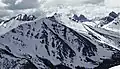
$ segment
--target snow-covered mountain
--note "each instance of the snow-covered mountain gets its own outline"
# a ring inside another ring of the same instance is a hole
[[[84,15],[80,14],[82,15],[78,16],[75,14],[74,13],[73,17],[70,17],[71,20],[78,22],[88,22],[86,21],[90,22],[92,20],[87,19]]]
[[[113,20],[113,21],[108,24],[105,25],[101,28],[104,28],[108,30],[115,31],[113,32],[118,32],[120,35],[120,14],[118,17]]]
[[[8,23],[12,22],[12,24],[14,20],[14,24],[16,20],[17,22],[28,21],[32,21],[36,19],[36,18],[38,18],[33,15],[22,14],[18,14],[18,15],[11,18],[7,20],[2,20],[1,18],[0,23],[0,25],[4,25],[3,26],[7,24]]]
[[[119,33],[117,32],[111,31],[104,28],[100,28],[92,26],[83,22],[84,23],[78,23],[70,20],[69,17],[63,14],[57,14],[57,13],[51,17],[47,17],[39,19],[34,18],[34,16],[29,16],[23,15],[19,15],[15,17],[6,23],[5,27],[0,26],[0,32],[2,32],[1,36],[0,37],[0,68],[3,69],[104,69],[102,68],[107,69],[113,66],[119,65],[120,63],[120,50],[119,45],[120,47],[120,42]],[[89,22],[87,23],[91,23],[93,22]]]
[[[112,11],[112,12],[109,13],[109,15],[100,19],[100,23],[96,26],[101,27],[105,25],[108,24],[113,21],[113,20],[119,16],[118,14]]]
[[[14,19],[21,21],[31,21],[37,19],[35,18],[38,18],[33,15],[22,14],[18,14],[20,15],[17,15]]]

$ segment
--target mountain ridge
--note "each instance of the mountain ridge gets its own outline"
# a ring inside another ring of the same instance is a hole
[[[0,63],[4,66],[4,63],[8,64],[8,67],[2,67],[0,67],[4,69],[9,68],[14,69],[18,68],[19,69],[21,68],[26,69],[26,67],[32,66],[29,68],[38,69],[42,68],[45,69],[56,69],[63,68],[74,69],[89,68],[93,69],[96,68],[101,69],[100,67],[109,68],[112,66],[117,65],[120,64],[118,59],[120,58],[119,56],[120,52],[119,54],[120,51],[106,44],[98,42],[96,38],[87,36],[91,38],[87,38],[85,35],[78,32],[77,32],[71,28],[66,26],[59,22],[63,22],[57,20],[53,17],[48,17],[37,20],[36,20],[32,22],[23,24],[18,26],[19,27],[15,28],[8,32],[3,35],[1,35],[0,40],[0,46],[1,50],[6,50],[5,54],[8,52],[9,52],[20,58],[7,58],[8,55],[4,55],[4,53],[0,52],[0,56],[5,57],[0,59],[2,62]],[[111,64],[107,63],[107,60],[111,60],[110,63]],[[12,65],[12,61],[17,63],[14,64],[16,65],[15,67],[13,63]],[[5,59],[9,59],[7,63]],[[93,32],[90,32],[90,33],[94,35]],[[116,64],[115,63],[117,61],[119,62]],[[20,62],[16,61],[19,60]],[[117,55],[115,56],[112,55]]]

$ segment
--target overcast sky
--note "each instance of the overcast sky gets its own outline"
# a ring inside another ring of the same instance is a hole
[[[42,4],[43,6],[43,3],[45,7],[51,7],[56,6],[61,4],[65,5],[78,6],[81,4],[85,5],[86,4],[97,4],[95,5],[100,4],[104,4],[105,6],[116,7],[120,7],[119,0],[0,0],[0,17],[8,16],[13,15],[15,15],[19,13],[26,13],[38,15],[41,15],[40,11],[41,12],[42,12],[40,8]]]

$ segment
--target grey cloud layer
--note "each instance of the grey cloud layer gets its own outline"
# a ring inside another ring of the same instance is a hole
[[[1,11],[0,9],[0,17],[8,16],[12,13],[8,12],[8,10],[12,10],[13,12],[13,13],[17,11],[19,14],[19,9],[20,11],[23,10],[24,11],[26,9],[36,9],[35,13],[34,11],[33,14],[37,15],[41,15],[40,11],[41,12],[42,12],[39,8],[41,4],[39,1],[39,0],[23,0],[20,2],[16,4],[16,1],[19,1],[17,0],[0,0],[1,2],[7,5],[8,6],[3,7],[4,11]],[[56,5],[61,4],[65,5],[66,4],[74,6],[81,4],[97,4],[105,1],[103,0],[45,0],[46,1],[45,4],[46,2],[45,6],[58,6]],[[42,0],[40,1],[44,2],[44,0]]]
[[[98,4],[102,2],[104,2],[104,0],[86,0],[88,1],[83,2],[87,4],[88,3],[94,4]]]
[[[39,3],[38,0],[21,0],[23,1],[17,4],[15,4],[17,0],[3,0],[1,1],[9,6],[4,7],[6,8],[4,9],[17,10],[21,9],[19,10],[24,9],[28,9],[35,8],[39,7]]]
[[[6,10],[0,10],[0,17],[9,16],[10,12]]]

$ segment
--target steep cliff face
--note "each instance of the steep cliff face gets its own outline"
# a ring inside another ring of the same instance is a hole
[[[100,19],[100,24],[99,22],[98,27],[101,27],[107,24],[108,24],[114,20],[116,19],[114,18],[116,18],[120,15],[116,13],[112,11],[112,12],[109,13],[109,15]]]
[[[113,21],[108,24],[103,26],[102,28],[113,31],[114,32],[118,32],[120,35],[120,15],[118,15],[118,17],[113,20]]]
[[[58,21],[53,17],[46,17],[48,18],[44,18],[32,22],[23,24],[0,36],[0,66],[1,64],[0,68],[3,69],[17,69],[15,68],[22,69],[65,69],[80,69],[89,68],[94,69],[94,68],[98,69],[102,69],[102,68],[106,69],[112,66],[120,64],[120,60],[117,59],[119,59],[120,51],[106,44],[98,42],[96,37],[94,37],[94,35],[91,37],[87,36],[84,34],[77,32],[74,30],[64,25]]]

